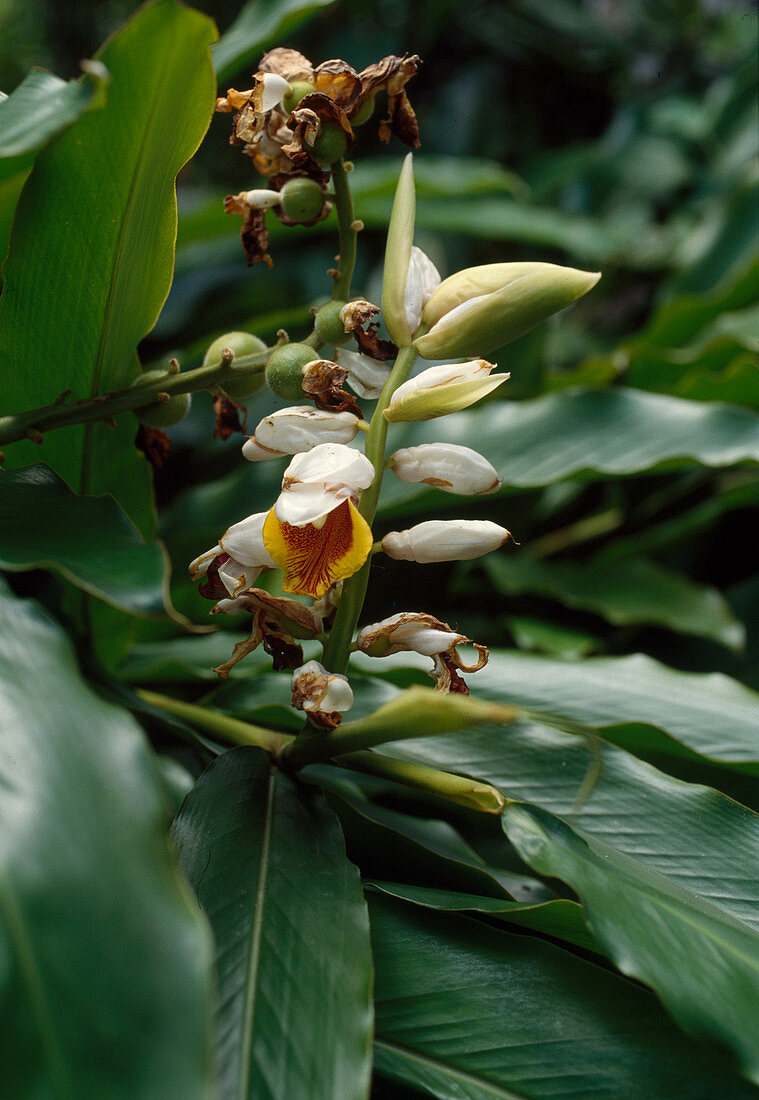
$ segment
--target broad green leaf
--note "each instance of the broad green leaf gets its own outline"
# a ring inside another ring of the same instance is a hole
[[[110,1100],[176,1096],[206,1100],[210,1094],[211,946],[207,925],[170,858],[165,834],[167,811],[161,783],[139,727],[125,710],[102,701],[80,678],[70,643],[34,601],[14,599],[4,588],[0,590],[0,1005],[0,1057],[4,1092],[16,1100],[37,1100],[41,1097],[106,1097]]]
[[[745,462],[759,463],[759,416],[750,410],[716,403],[699,402],[622,388],[605,391],[570,391],[515,403],[495,401],[480,409],[405,428],[401,441],[391,438],[391,447],[435,441],[469,444],[480,439],[482,451],[495,466],[506,486],[527,487],[546,485],[573,475],[623,476],[658,469],[686,468],[694,463],[717,468]]]
[[[749,931],[743,924],[668,880],[665,875],[653,872],[604,844],[577,832],[541,809],[514,803],[503,814],[504,830],[525,859],[542,873],[558,877],[569,883],[582,899],[589,924],[621,970],[652,987],[684,1028],[697,1036],[709,1036],[734,1050],[746,1074],[759,1084],[759,1031],[756,1026],[756,1007],[759,1002],[759,931]]]
[[[330,6],[335,0],[250,0],[243,7],[232,24],[212,50],[217,79],[221,85],[239,71],[252,63],[255,68],[265,47],[272,45],[283,45],[288,35],[322,9]],[[315,58],[313,63],[318,64],[319,59]]]
[[[79,118],[86,110],[103,102],[103,88],[108,76],[106,71],[94,67],[91,73],[76,81],[67,82],[41,69],[32,70],[10,96],[0,101],[0,266],[6,258],[12,221],[19,195],[33,165],[36,155],[45,145]]]
[[[366,911],[357,871],[347,859],[339,826],[320,794],[274,769],[264,751],[241,746],[226,753],[203,774],[176,817],[172,830],[181,862],[215,931],[219,989],[217,1047],[221,1097],[288,1100],[296,1096],[359,1100],[369,1092],[372,972]]]
[[[621,977],[533,937],[516,936],[455,915],[429,913],[373,895],[369,898],[376,974],[375,1068],[383,1075],[444,1100],[543,1100],[571,1096],[629,1100],[630,1096],[703,1100],[707,1096],[754,1097],[757,1091],[737,1076],[719,1051],[693,1041],[679,1032],[651,994]]]
[[[539,561],[524,554],[517,555],[491,554],[480,563],[497,591],[505,595],[532,593],[555,599],[564,606],[595,612],[615,625],[654,624],[668,629],[711,639],[733,649],[741,649],[745,642],[745,628],[734,616],[729,606],[716,588],[699,584],[652,561],[634,559],[616,562],[613,570],[603,568],[599,562],[589,558],[584,564]]]
[[[21,198],[14,223],[12,247],[4,270],[5,286],[0,305],[0,355],[5,367],[4,412],[15,412],[52,402],[61,391],[70,387],[74,401],[128,385],[136,375],[135,348],[154,323],[170,286],[176,230],[175,176],[196,149],[210,120],[214,101],[214,80],[208,47],[215,34],[210,19],[171,0],[160,0],[140,10],[99,52],[98,59],[112,75],[105,108],[84,115],[38,158]],[[49,433],[41,449],[24,440],[7,448],[8,466],[20,466],[42,457],[79,493],[111,492],[146,536],[151,533],[152,519],[149,468],[133,445],[137,421],[124,414],[113,432],[104,424],[79,425]]]
[[[147,642],[133,646],[118,669],[119,679],[140,684],[145,684],[174,681],[183,682],[199,679],[218,683],[219,679],[213,668],[228,660],[236,643],[245,639],[246,634],[228,631],[221,631],[198,638],[181,637],[165,641]],[[231,668],[230,677],[247,677],[270,664],[271,658],[259,650],[246,657],[245,661]]]
[[[417,153],[414,158],[414,177],[418,203],[423,197],[470,198],[475,195],[517,192],[523,194],[529,189],[523,181],[496,161],[477,158],[434,156]],[[355,202],[361,207],[366,200],[381,198],[392,199],[404,158],[388,158],[362,160],[351,175],[351,189]]]
[[[595,838],[704,899],[756,930],[759,922],[759,816],[714,790],[672,778],[615,746],[590,738],[525,723],[502,728],[476,729],[445,737],[393,743],[386,748],[393,755],[493,783],[508,797],[537,804]]]
[[[385,882],[365,883],[372,889],[435,911],[477,913],[503,922],[520,925],[568,942],[585,949],[601,953],[600,947],[584,921],[581,907],[576,902],[560,898],[537,902],[520,902],[416,885]]]
[[[578,659],[603,648],[601,641],[588,633],[558,625],[553,622],[526,616],[508,616],[505,621],[514,638],[515,642],[520,649],[532,650],[567,659]]]
[[[159,615],[163,612],[167,575],[164,555],[158,542],[146,543],[133,524],[111,497],[77,497],[49,467],[41,464],[0,474],[0,567],[10,570],[44,568],[56,570],[78,587],[114,606],[133,613]]]

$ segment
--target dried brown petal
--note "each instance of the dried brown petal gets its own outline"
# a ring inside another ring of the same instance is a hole
[[[276,73],[289,82],[304,81],[314,84],[314,70],[312,64],[304,55],[293,49],[282,47],[277,47],[267,52],[262,58],[258,68],[260,72]]]
[[[217,98],[215,108],[216,111],[222,113],[229,113],[241,110],[247,103],[253,94],[252,89],[242,92],[232,89],[228,89],[226,96]]]
[[[213,406],[216,417],[216,425],[213,433],[214,439],[227,440],[235,431],[247,435],[247,411],[245,406],[233,400],[221,391],[217,391],[213,398]],[[239,416],[242,412],[242,420]]]
[[[398,348],[392,341],[383,339],[378,336],[379,323],[368,324],[365,330],[360,327],[353,328],[352,333],[361,353],[380,361],[387,361],[396,359],[398,354]]]
[[[273,262],[268,252],[269,240],[269,232],[265,223],[265,211],[260,209],[248,208],[247,216],[241,230],[241,242],[246,256],[248,267],[258,262],[265,262],[269,267],[273,267]]]
[[[219,568],[229,560],[230,554],[222,553],[215,557],[209,566],[198,587],[198,594],[207,599],[217,600],[227,598],[230,594],[218,575]]]
[[[168,435],[159,429],[140,424],[135,439],[135,445],[145,456],[154,469],[158,469],[162,467],[170,452],[171,443]]]
[[[346,411],[351,413],[361,419],[363,414],[353,395],[341,389],[335,389],[314,395],[314,402],[316,407],[325,411],[337,412]]]
[[[362,82],[357,72],[347,63],[338,59],[322,62],[315,70],[314,82],[317,91],[326,95],[336,103],[343,111],[350,112],[356,104],[362,92]]]
[[[303,367],[303,376],[302,387],[304,392],[312,396],[331,390],[342,385],[348,377],[348,371],[331,360],[317,359]]]

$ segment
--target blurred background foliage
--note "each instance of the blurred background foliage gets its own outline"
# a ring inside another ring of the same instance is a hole
[[[382,530],[428,514],[490,517],[508,525],[521,545],[470,565],[377,567],[364,619],[381,618],[397,607],[397,592],[413,590],[415,603],[480,640],[564,658],[643,651],[686,670],[721,669],[759,688],[758,580],[755,547],[759,476],[740,450],[729,454],[730,425],[712,401],[759,410],[759,286],[756,59],[757,17],[753,4],[739,0],[483,0],[413,4],[403,0],[316,2],[307,20],[286,14],[299,5],[256,0],[242,9],[226,0],[194,4],[214,17],[221,31],[270,20],[273,44],[293,45],[315,61],[342,56],[358,69],[388,53],[418,52],[425,62],[409,89],[419,120],[417,240],[446,274],[468,264],[536,258],[604,271],[601,283],[589,297],[491,357],[512,376],[486,412],[451,422],[452,440],[474,444],[494,461],[506,483],[498,496],[469,502],[419,487],[393,485],[380,520]],[[176,355],[185,368],[197,365],[210,341],[225,331],[247,329],[269,340],[281,326],[295,339],[309,326],[309,307],[327,296],[336,238],[333,218],[307,230],[271,226],[274,268],[244,266],[237,220],[223,215],[222,195],[258,184],[251,165],[229,142],[230,117],[217,115],[204,145],[180,178],[180,217],[175,281],[156,328],[140,350],[146,366]],[[208,608],[186,580],[186,562],[214,542],[228,524],[272,501],[281,470],[241,463],[238,436],[223,444],[211,438],[210,398],[203,395],[173,435],[172,456],[155,477],[163,535],[174,563],[174,599],[178,608],[201,623]],[[4,91],[11,91],[33,62],[68,78],[137,4],[0,0],[0,70]],[[378,301],[384,233],[403,149],[379,146],[371,121],[360,133],[351,180],[362,232],[355,290]],[[248,57],[233,29],[216,52],[220,89],[246,87],[261,51]],[[140,622],[134,659],[149,658],[151,644],[181,631],[172,625]],[[248,405],[251,428],[274,401],[264,394]],[[181,87],[165,107],[181,111]],[[577,385],[588,391],[580,403],[572,396]]]

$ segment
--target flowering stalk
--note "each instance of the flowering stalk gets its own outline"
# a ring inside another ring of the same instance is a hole
[[[332,166],[332,176],[338,225],[339,243],[339,268],[333,287],[332,298],[336,300],[347,300],[350,295],[350,288],[356,260],[357,244],[357,235],[362,227],[362,223],[355,221],[353,201],[347,177],[348,170],[342,158]]]
[[[416,349],[409,346],[400,350],[394,366],[377,403],[366,438],[366,456],[374,466],[375,476],[371,485],[363,491],[359,507],[360,513],[370,526],[375,515],[385,467],[385,455],[388,425],[384,413],[396,389],[406,381],[417,357]],[[359,572],[345,582],[341,601],[323,655],[324,664],[333,672],[344,673],[347,667],[352,639],[363,604],[368,584],[371,562],[371,554]]]

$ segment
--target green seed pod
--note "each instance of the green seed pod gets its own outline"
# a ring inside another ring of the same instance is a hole
[[[293,111],[303,97],[316,91],[315,86],[306,81],[296,81],[291,84],[290,91],[283,96],[282,105],[285,111],[289,113]]]
[[[340,300],[332,300],[320,307],[315,317],[315,327],[316,333],[321,343],[336,346],[341,346],[349,340],[350,334],[345,332],[343,322],[340,317],[340,312],[347,303]]]
[[[267,350],[267,345],[257,336],[244,332],[235,331],[220,336],[209,346],[203,361],[203,366],[209,366],[221,363],[223,350],[228,347],[236,358],[258,354]],[[262,389],[265,381],[263,369],[259,373],[247,375],[239,379],[224,383],[223,389],[233,400],[242,400],[253,395]]]
[[[312,146],[313,155],[321,164],[330,165],[340,160],[347,148],[347,136],[341,128],[330,124],[326,124]]]
[[[135,415],[139,421],[149,427],[162,428],[171,426],[182,420],[190,410],[191,404],[191,394],[179,394],[171,397],[168,402],[154,402],[134,410]],[[146,381],[156,381],[167,378],[167,372],[159,369],[142,373],[132,385],[135,386]]]
[[[281,204],[280,208],[285,217],[296,223],[306,223],[315,221],[321,213],[324,203],[324,199],[321,187],[313,180],[305,178],[295,178],[288,181],[282,188],[280,192]]]
[[[277,396],[292,401],[305,399],[302,386],[303,376],[303,367],[308,363],[313,362],[319,357],[314,349],[308,345],[297,343],[288,343],[276,349],[268,361],[265,373],[266,383]]]
[[[362,103],[358,110],[351,118],[351,125],[354,127],[359,126],[366,122],[373,115],[375,104],[375,96],[370,96]]]

